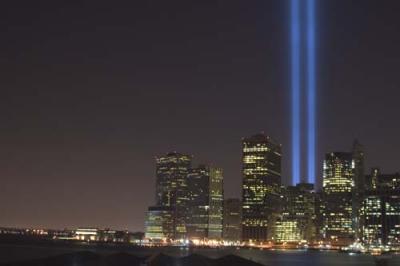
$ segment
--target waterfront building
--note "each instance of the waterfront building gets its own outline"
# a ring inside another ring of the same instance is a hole
[[[99,233],[99,237],[100,241],[105,242],[114,242],[116,237],[116,230],[108,229],[109,228],[102,230]]]
[[[172,152],[163,156],[156,158],[156,206],[167,207],[171,209],[173,213],[172,217],[173,221],[173,239],[182,239],[186,238],[186,219],[188,199],[187,192],[187,177],[191,164],[192,157],[188,155],[182,154],[176,152]]]
[[[142,244],[145,237],[145,233],[143,232],[130,232],[129,235],[129,240],[128,238],[129,243],[138,244]]]
[[[362,234],[363,243],[370,246],[400,246],[400,173],[390,174],[381,174],[379,170],[375,168],[367,178],[367,188],[361,211],[361,220],[363,221]]]
[[[174,220],[173,222],[174,211],[171,207],[161,206],[153,206],[148,208],[146,215],[145,228],[145,238],[150,239],[154,241],[169,241],[173,239],[174,235]]]
[[[269,137],[263,134],[258,134],[251,137],[242,139],[242,169],[243,173],[242,192],[242,237],[244,241],[253,241],[262,242],[273,238],[274,234],[273,229],[280,210],[281,162],[281,145],[276,142]]]
[[[224,200],[223,217],[223,239],[227,241],[234,242],[239,242],[241,239],[241,234],[242,228],[241,224],[242,220],[242,205],[240,199],[231,198]]]
[[[96,228],[78,228],[74,233],[74,238],[78,240],[85,241],[99,241],[100,237],[100,230]]]
[[[298,221],[294,219],[284,219],[280,220],[280,219],[276,221],[275,237],[274,239],[275,243],[284,243],[291,242],[295,243],[299,242],[302,238],[301,236],[301,232],[298,223]]]
[[[283,189],[282,200],[283,203],[282,208],[282,212],[276,224],[275,237],[274,239],[276,243],[289,242],[312,241],[316,239],[317,232],[316,221],[316,195],[314,192],[314,188],[313,184],[301,183],[294,186],[289,186]]]
[[[353,160],[353,154],[345,152],[333,152],[326,155],[323,164],[323,208],[322,212],[323,216],[323,230],[324,238],[329,241],[334,245],[348,245],[354,241],[354,227],[353,220],[354,216],[353,211],[354,211],[352,202],[354,190],[354,172],[355,164]]]
[[[188,191],[188,208],[186,220],[187,237],[190,239],[202,239],[200,240],[211,239],[218,240],[222,238],[223,205],[223,174],[222,169],[203,165],[198,166],[200,167],[190,169],[187,179]]]

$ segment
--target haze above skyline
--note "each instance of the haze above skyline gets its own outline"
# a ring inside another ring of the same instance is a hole
[[[112,6],[94,1],[78,3],[56,3],[52,1],[5,3],[0,12],[3,40],[0,44],[2,80],[0,148],[0,226],[26,226],[56,228],[86,226],[108,227],[143,231],[145,209],[154,203],[155,167],[154,157],[174,150],[194,155],[194,163],[212,163],[224,169],[226,197],[241,197],[241,138],[263,131],[283,144],[283,181],[290,184],[290,163],[289,10],[287,1],[228,1],[131,1]],[[400,171],[398,152],[400,145],[399,105],[400,21],[398,17],[399,1],[357,0],[322,1],[318,7],[317,153],[320,179],[324,152],[349,151],[355,137],[365,146],[367,174],[370,167],[379,166],[385,172]]]

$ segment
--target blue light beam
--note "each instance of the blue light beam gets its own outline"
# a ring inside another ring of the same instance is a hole
[[[301,113],[300,108],[300,43],[300,0],[291,0],[290,6],[291,8],[291,21],[290,25],[291,51],[291,81],[292,103],[292,182],[294,185],[300,182],[300,117]]]
[[[315,101],[316,97],[316,60],[315,29],[315,0],[307,0],[307,6],[306,4],[307,12],[307,72],[307,127],[308,131],[307,142],[307,152],[308,158],[307,173],[309,183],[315,184],[316,178],[315,166],[316,162],[316,111],[315,109],[316,105]]]

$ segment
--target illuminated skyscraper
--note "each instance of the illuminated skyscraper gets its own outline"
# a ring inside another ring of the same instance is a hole
[[[226,199],[224,202],[224,206],[223,210],[224,214],[223,223],[223,239],[227,241],[233,241],[233,242],[242,240],[241,239],[242,224],[241,226],[242,218],[242,205],[240,199]]]
[[[187,190],[187,177],[191,164],[191,156],[173,152],[161,157],[156,158],[156,205],[162,207],[168,207],[172,209],[173,213],[173,235],[175,239],[186,238],[186,219],[188,199]]]
[[[168,207],[153,206],[148,208],[146,215],[145,228],[145,237],[153,240],[154,241],[167,241],[173,239],[173,232],[174,234],[173,225],[173,217],[174,213],[172,209]]]
[[[332,244],[339,245],[351,243],[354,239],[353,210],[353,206],[352,202],[354,190],[354,171],[355,165],[352,153],[339,152],[326,154],[323,166],[323,228],[325,239],[332,241]]]
[[[383,245],[400,246],[400,174],[380,174],[379,169],[373,169],[371,174],[367,179],[367,184],[368,188],[365,195],[361,210],[362,228],[362,239],[365,244],[378,246]]]
[[[275,242],[298,242],[302,240],[310,241],[315,240],[317,234],[316,219],[316,195],[313,190],[314,188],[312,184],[305,183],[301,183],[294,186],[290,186],[284,189],[282,194],[283,202],[282,213],[276,223]]]
[[[186,221],[187,221],[187,236],[192,239],[221,239],[222,235],[223,207],[223,178],[222,169],[202,165],[198,167],[190,170],[187,178],[188,190],[188,209]]]
[[[246,241],[264,241],[273,237],[273,229],[275,224],[275,220],[279,212],[281,176],[281,145],[272,140],[271,138],[263,134],[259,134],[248,138],[244,138],[242,142],[243,161],[242,205],[242,226],[242,238]]]
[[[210,207],[209,200],[209,190],[210,172],[208,167],[204,166],[200,166],[190,170],[188,176],[188,196],[189,200],[188,205],[189,206],[187,216],[187,236],[191,239],[195,238],[202,239],[207,238],[208,234],[208,215]]]
[[[208,239],[219,239],[222,237],[223,215],[223,202],[224,198],[223,183],[223,172],[221,168],[217,168],[211,167],[210,170],[209,196],[209,201],[210,207],[209,214],[209,218]]]

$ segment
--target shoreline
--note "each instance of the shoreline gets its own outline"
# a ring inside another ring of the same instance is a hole
[[[146,257],[160,253],[174,257],[186,257],[192,254],[197,254],[214,259],[229,255],[234,255],[266,265],[293,265],[287,262],[301,261],[299,262],[307,263],[311,260],[322,261],[327,264],[320,265],[331,265],[329,261],[337,260],[339,264],[343,262],[353,261],[356,262],[364,261],[366,265],[374,265],[374,258],[367,254],[348,254],[334,250],[275,249],[265,249],[241,247],[242,248],[230,247],[211,248],[203,247],[176,247],[172,246],[158,247],[147,247],[131,245],[111,244],[90,244],[50,241],[42,241],[41,243],[28,241],[20,241],[8,242],[0,241],[0,265],[11,263],[15,263],[37,259],[41,259],[59,255],[83,252],[89,252],[104,256],[121,253],[126,253],[140,257]],[[400,260],[400,255],[394,255],[396,261]],[[310,265],[310,264],[299,264],[293,263],[297,266]],[[348,264],[352,266],[357,264]]]

